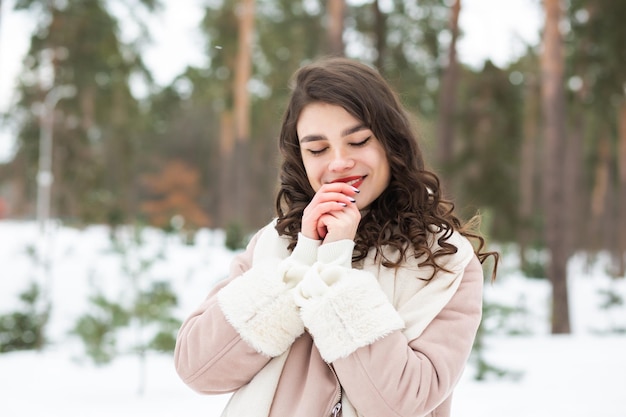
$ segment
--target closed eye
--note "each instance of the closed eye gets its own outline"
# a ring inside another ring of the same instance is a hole
[[[371,135],[362,141],[354,143],[350,143],[351,146],[355,147],[359,147],[363,146],[368,143],[368,142],[372,137]]]
[[[315,156],[315,155],[319,155],[323,153],[327,148],[323,148],[321,149],[308,149],[307,151],[311,154]]]

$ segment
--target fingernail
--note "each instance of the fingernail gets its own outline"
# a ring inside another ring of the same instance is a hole
[[[338,203],[344,207],[347,207],[347,204],[342,202]]]
[[[357,202],[356,201],[354,198],[350,197],[349,200],[353,203]]]
[[[353,186],[351,186],[353,190],[357,193],[360,193],[360,190],[357,188]]]

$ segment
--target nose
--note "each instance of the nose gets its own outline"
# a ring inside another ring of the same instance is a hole
[[[332,160],[330,161],[328,169],[332,172],[341,172],[353,168],[355,164],[354,159],[344,150],[339,149],[334,152],[332,156]]]

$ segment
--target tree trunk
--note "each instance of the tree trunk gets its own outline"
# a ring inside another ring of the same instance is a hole
[[[438,143],[437,148],[438,162],[441,168],[447,167],[451,162],[453,156],[454,126],[454,117],[456,106],[456,93],[458,78],[458,67],[456,49],[456,45],[459,31],[458,22],[461,5],[461,0],[455,0],[451,10],[450,23],[450,28],[452,36],[448,52],[448,62],[442,78],[442,84],[439,98],[437,130],[437,137]]]
[[[252,69],[252,52],[254,32],[254,22],[255,4],[254,0],[242,0],[237,11],[239,21],[238,38],[238,48],[234,71],[234,106],[235,140],[246,142],[250,139],[250,95],[248,89],[248,83],[251,77]]]
[[[577,226],[584,223],[582,207],[584,203],[582,194],[583,184],[582,168],[584,164],[583,149],[585,125],[585,115],[581,110],[572,122],[572,129],[569,133],[567,144],[563,149],[564,155],[564,171],[563,185],[564,201],[563,206],[565,209],[563,215],[565,223],[564,240],[566,251],[566,257],[569,258],[576,250],[579,246],[580,230],[582,230]]]
[[[544,5],[546,18],[541,59],[542,81],[542,99],[544,118],[544,132],[543,193],[545,212],[545,233],[547,248],[550,255],[547,272],[552,285],[552,334],[570,333],[569,305],[567,283],[567,255],[565,246],[566,234],[563,214],[566,210],[563,191],[564,183],[564,162],[562,153],[565,145],[565,111],[563,42],[559,27],[559,23],[562,15],[560,0],[544,0]]]
[[[237,11],[238,19],[238,48],[234,71],[233,99],[234,113],[234,146],[232,150],[232,161],[229,168],[235,180],[234,189],[230,189],[229,196],[232,197],[228,223],[236,222],[241,226],[246,223],[248,204],[248,198],[250,194],[249,167],[247,162],[249,149],[250,131],[250,95],[248,87],[252,72],[252,53],[254,38],[255,0],[241,0]]]
[[[384,76],[384,64],[387,44],[386,39],[387,31],[385,14],[380,9],[379,0],[375,0],[372,5],[374,14],[375,24],[374,32],[375,34],[375,42],[377,54],[375,65],[380,74]]]
[[[597,153],[597,162],[595,167],[594,184],[591,197],[591,224],[592,248],[597,250],[603,247],[604,240],[604,224],[603,219],[607,213],[607,197],[609,190],[610,162],[610,146],[606,132],[601,131],[597,143],[598,148]]]
[[[328,25],[327,30],[329,55],[342,56],[344,55],[345,46],[343,40],[345,9],[346,7],[345,0],[327,0],[327,19]]]
[[[226,228],[231,219],[232,209],[232,195],[234,187],[234,175],[235,165],[233,156],[234,152],[235,141],[234,126],[232,112],[228,110],[223,110],[220,116],[220,152],[221,158],[219,162],[220,167],[219,176],[219,216],[216,220],[216,226]]]
[[[533,215],[535,204],[535,183],[537,144],[539,120],[538,113],[539,104],[538,101],[538,82],[534,79],[529,79],[525,85],[524,98],[524,110],[523,123],[524,127],[523,140],[521,147],[520,172],[519,177],[520,203],[519,207],[520,227],[519,239],[520,261],[523,269],[526,265],[526,250],[533,239]]]
[[[619,125],[618,152],[619,186],[619,240],[618,253],[619,257],[618,272],[619,276],[624,276],[626,273],[626,100],[623,100],[619,109],[618,120]]]

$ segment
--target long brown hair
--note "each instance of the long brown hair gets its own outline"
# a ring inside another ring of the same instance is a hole
[[[279,139],[279,147],[283,158],[280,170],[280,186],[276,199],[277,220],[276,231],[290,238],[290,250],[295,246],[300,229],[303,212],[315,194],[308,180],[302,159],[296,127],[300,113],[309,104],[319,102],[340,106],[367,126],[384,147],[389,164],[391,176],[389,186],[364,211],[355,240],[354,261],[363,260],[373,247],[385,267],[399,267],[406,258],[409,248],[413,249],[415,257],[425,256],[421,265],[431,265],[435,272],[442,268],[436,262],[438,257],[455,253],[457,248],[446,241],[455,230],[477,242],[475,251],[481,263],[489,256],[496,258],[492,278],[496,273],[498,254],[494,252],[483,252],[486,242],[478,233],[471,231],[455,216],[453,203],[442,198],[439,178],[434,173],[426,169],[422,154],[408,117],[396,94],[378,72],[364,64],[344,58],[326,58],[300,68],[294,75],[291,86],[292,94],[283,118]],[[436,232],[440,249],[432,252],[428,242]],[[396,253],[391,260],[385,254]],[[392,250],[383,252],[383,246]]]

